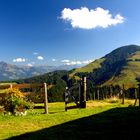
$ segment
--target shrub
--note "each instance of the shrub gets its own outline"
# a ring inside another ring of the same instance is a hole
[[[10,112],[13,114],[15,114],[15,112],[24,112],[25,110],[33,108],[33,103],[30,102],[26,100],[26,99],[22,93],[23,92],[18,91],[20,90],[16,88],[10,88],[6,90],[6,93],[5,98],[4,98],[2,103],[4,107],[5,111]]]

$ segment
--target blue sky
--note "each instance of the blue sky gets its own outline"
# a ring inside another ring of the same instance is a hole
[[[69,65],[76,64],[86,64],[92,61],[105,55],[111,51],[119,47],[130,44],[135,44],[140,45],[140,14],[140,7],[139,9],[140,1],[138,0],[0,0],[0,61],[4,61],[10,63],[18,65],[30,65],[28,66],[45,64],[48,65],[60,65],[65,64]]]

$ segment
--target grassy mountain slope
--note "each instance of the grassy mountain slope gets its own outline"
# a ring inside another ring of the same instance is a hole
[[[136,85],[137,84],[136,77],[140,77],[140,46],[134,45],[127,45],[129,46],[124,46],[117,49],[108,54],[102,58],[97,60],[82,68],[78,69],[77,69],[69,76],[79,76],[79,77],[84,73],[86,73],[86,76],[89,77],[97,84],[109,85],[114,84],[114,85],[119,84],[119,85],[126,84]]]
[[[126,84],[129,86],[132,86],[137,85],[136,77],[140,77],[140,60],[139,62],[140,57],[140,53],[139,51],[130,56],[128,58],[129,61],[126,64],[122,69],[120,72],[121,73],[117,76],[112,77],[107,81],[103,84],[114,84],[114,83],[119,85]]]
[[[88,72],[88,73],[92,72],[97,69],[101,67],[101,63],[106,59],[104,58],[100,58],[102,59],[98,59],[85,66],[84,67],[75,69],[72,73],[71,72],[69,76],[72,77],[77,73],[79,73],[82,72],[80,73],[84,72]]]

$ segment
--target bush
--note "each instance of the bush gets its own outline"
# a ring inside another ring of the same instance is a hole
[[[28,109],[32,109],[33,107],[33,103],[30,102],[26,100],[26,99],[22,93],[23,92],[18,91],[20,90],[16,88],[10,88],[6,90],[6,95],[2,102],[2,106],[3,105],[6,112],[12,112],[10,113],[15,114],[17,112],[23,112],[27,110]]]

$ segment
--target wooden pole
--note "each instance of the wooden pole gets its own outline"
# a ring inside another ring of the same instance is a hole
[[[86,108],[86,77],[83,77],[82,80],[81,90],[80,101],[80,107],[82,108]]]
[[[11,83],[10,86],[11,90],[13,87],[13,85]]]
[[[65,111],[67,111],[68,107],[67,108],[68,100],[68,87],[66,87],[65,96],[64,94],[65,98]]]
[[[105,88],[103,88],[102,91],[102,100],[104,100],[104,98]]]
[[[138,84],[139,89],[138,87],[138,92],[139,104],[139,108],[140,106],[140,84]]]
[[[79,98],[79,102],[80,101],[81,95],[81,80],[79,83],[79,96],[78,94]]]
[[[113,95],[112,91],[112,89],[113,91],[112,86],[110,86],[110,98],[112,98],[112,93]]]
[[[94,97],[94,101],[96,97],[95,98],[96,90],[95,88],[94,90],[94,94],[93,92]]]
[[[85,109],[86,107],[86,94],[87,88],[86,85],[87,87],[86,82],[86,77],[84,77],[84,97]]]
[[[135,99],[139,98],[138,97],[138,93],[136,87],[135,89]]]
[[[138,93],[136,88],[135,91],[135,100],[134,105],[135,107],[137,102],[138,96],[137,95]]]
[[[124,104],[125,96],[124,89],[124,85],[123,83],[122,95],[122,104]]]
[[[44,83],[45,93],[45,100],[44,104],[45,110],[45,114],[48,114],[48,102],[47,89],[47,85],[48,84]]]
[[[99,101],[99,96],[100,92],[99,91],[99,87],[97,90],[97,95]]]

